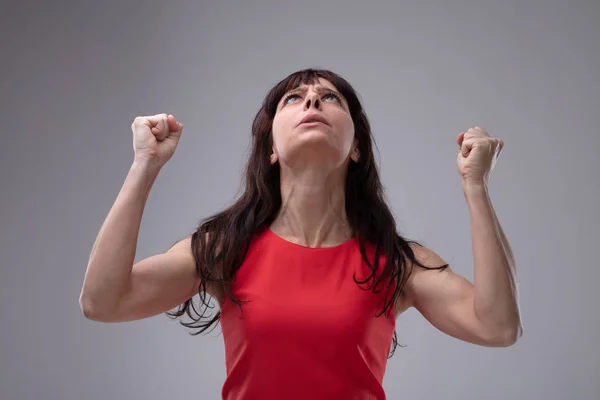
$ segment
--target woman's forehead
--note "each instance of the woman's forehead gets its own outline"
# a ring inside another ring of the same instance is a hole
[[[313,79],[311,82],[291,82],[286,91],[286,92],[307,90],[311,86],[317,90],[322,89],[328,89],[337,90],[335,86],[329,81],[323,78]]]

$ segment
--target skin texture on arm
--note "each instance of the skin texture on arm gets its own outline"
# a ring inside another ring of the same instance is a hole
[[[187,237],[174,245],[164,253],[152,256],[140,261],[133,266],[129,288],[118,304],[115,314],[110,318],[114,322],[136,320],[146,318],[166,312],[186,301],[198,293],[200,281],[191,249],[191,237]]]
[[[432,324],[445,333],[461,340],[485,346],[509,346],[515,343],[523,332],[518,300],[516,265],[511,248],[494,211],[487,187],[489,176],[504,144],[502,140],[492,137],[479,126],[459,134],[457,138],[458,151],[457,162],[463,189],[469,212],[474,268],[474,283],[455,273],[449,268],[442,270],[429,270],[416,266],[407,284],[407,293],[412,303]],[[447,264],[430,249],[414,246],[415,256],[426,266],[442,265]]]
[[[143,212],[152,187],[163,165],[173,154],[183,127],[172,115],[159,114],[151,116],[136,117],[132,125],[135,158],[123,185],[96,238],[89,258],[79,299],[81,310],[88,319],[99,321],[109,321],[138,319],[171,304],[174,299],[175,287],[187,294],[189,281],[193,281],[195,268],[191,250],[184,250],[185,242],[166,254],[157,255],[144,260],[134,265],[139,231]],[[168,289],[165,293],[160,288],[164,281]]]
[[[416,309],[437,329],[446,334],[463,341],[487,347],[503,347],[511,344],[512,340],[504,331],[485,324],[476,314],[474,305],[475,293],[475,286],[464,277],[456,273],[449,267],[443,270],[425,269],[415,265],[406,285],[406,291],[409,304]],[[432,250],[415,245],[411,245],[417,259],[425,265],[433,267],[447,264],[444,260]]]
[[[123,295],[119,298],[111,312],[86,315],[89,319],[102,322],[124,322],[148,318],[166,312],[172,309],[197,294],[200,282],[191,250],[191,236],[178,242],[164,253],[151,256],[140,261],[133,265],[131,275]]]

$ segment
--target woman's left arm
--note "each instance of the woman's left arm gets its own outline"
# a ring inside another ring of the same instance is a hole
[[[415,267],[407,285],[407,293],[413,305],[435,326],[443,332],[462,340],[486,346],[509,346],[515,343],[523,331],[518,302],[518,290],[515,261],[509,244],[494,211],[487,188],[489,175],[503,146],[503,141],[490,137],[482,128],[476,127],[460,134],[457,139],[459,148],[458,167],[462,180],[464,194],[469,210],[474,266],[474,284],[452,271],[450,267],[444,270],[431,270]],[[427,266],[446,264],[436,253],[423,247],[413,246],[417,259]]]
[[[474,313],[485,325],[502,333],[508,344],[512,344],[523,334],[518,301],[518,291],[516,265],[512,251],[495,213],[486,188],[475,186],[465,188],[465,196],[469,209],[474,265]]]

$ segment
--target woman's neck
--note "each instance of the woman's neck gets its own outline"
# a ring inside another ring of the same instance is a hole
[[[293,179],[286,179],[282,176],[281,186],[282,206],[271,228],[277,234],[289,240],[308,247],[330,247],[344,242],[352,238],[352,231],[347,220],[345,209],[345,191],[343,177],[326,179],[309,179],[307,175]]]

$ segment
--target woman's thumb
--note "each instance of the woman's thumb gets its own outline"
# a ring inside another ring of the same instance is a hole
[[[167,118],[169,127],[169,132],[174,132],[181,133],[183,126],[180,122],[178,122],[172,114],[168,114]]]

